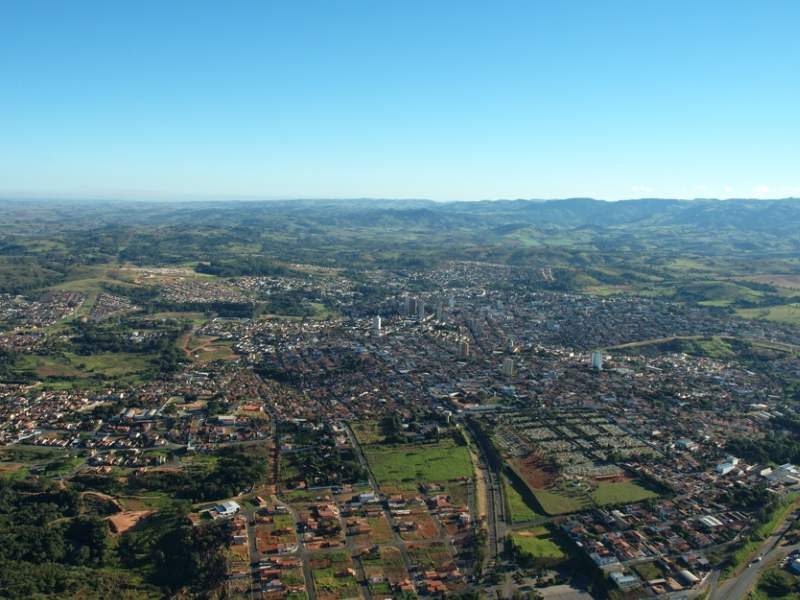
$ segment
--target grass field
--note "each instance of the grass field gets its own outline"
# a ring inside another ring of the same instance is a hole
[[[332,552],[324,554],[312,556],[311,563],[314,586],[318,596],[322,598],[356,598],[360,597],[358,584],[354,575],[346,573],[346,569],[352,568],[352,561],[348,553],[342,552]]]
[[[545,516],[536,511],[525,499],[523,495],[511,481],[506,477],[502,477],[504,493],[507,500],[512,523],[517,523],[545,518]]]
[[[558,515],[581,511],[590,507],[590,502],[586,496],[570,496],[560,493],[537,489],[532,491],[544,511],[549,515]]]
[[[119,353],[104,352],[85,356],[67,352],[53,355],[23,355],[15,365],[15,370],[34,373],[36,377],[51,379],[80,379],[98,378],[103,380],[128,378],[142,375],[153,368],[150,361],[153,357],[147,354]]]
[[[559,560],[565,558],[566,555],[553,539],[552,534],[547,528],[540,527],[533,529],[520,531],[513,533],[511,537],[513,545],[521,552],[529,555],[535,559],[544,559]]]
[[[472,464],[466,447],[456,445],[452,440],[445,440],[437,444],[397,446],[367,446],[364,450],[367,460],[376,479],[381,486],[389,486],[401,489],[413,490],[421,482],[444,482],[454,479],[473,476]]]
[[[380,444],[385,440],[385,436],[380,431],[380,425],[378,421],[360,421],[351,423],[352,430],[360,445]]]
[[[624,482],[601,482],[591,495],[592,499],[597,505],[624,504],[638,502],[650,498],[658,497],[657,493],[644,487],[640,484],[634,481],[626,481]]]
[[[735,312],[739,316],[748,319],[756,319],[797,325],[800,324],[800,304],[788,304],[762,308],[739,309]]]

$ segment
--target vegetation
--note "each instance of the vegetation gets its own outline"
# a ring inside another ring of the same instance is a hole
[[[551,565],[566,558],[566,554],[554,540],[552,532],[548,528],[541,527],[534,529],[514,532],[510,537],[515,558],[520,565],[527,568],[535,566],[542,566]]]
[[[379,485],[411,490],[416,488],[419,483],[428,482],[445,482],[455,479],[473,477],[472,464],[466,447],[457,445],[448,439],[437,444],[393,446],[368,446],[364,450],[371,469]]]
[[[519,483],[513,482],[506,477],[502,477],[504,495],[507,503],[512,523],[516,523],[539,520],[546,517],[535,510],[533,503],[525,499],[531,493],[526,489],[519,489],[522,487]]]

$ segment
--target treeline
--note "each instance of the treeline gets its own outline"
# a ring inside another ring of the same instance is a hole
[[[138,493],[142,491],[155,491],[164,492],[172,497],[193,502],[210,501],[235,496],[241,491],[264,479],[267,473],[267,449],[261,446],[249,446],[245,447],[224,447],[217,452],[218,460],[211,470],[195,469],[188,469],[176,472],[166,472],[150,471],[128,479],[126,484],[120,483],[117,479],[98,475],[86,474],[75,477],[74,481],[83,488],[96,490],[111,494],[130,493]]]
[[[789,435],[782,433],[776,433],[760,439],[739,437],[729,439],[726,444],[726,450],[733,455],[751,462],[762,463],[774,462],[779,464],[792,463],[800,463],[800,440],[794,435]]]
[[[0,597],[12,599],[49,598],[111,598],[134,599],[170,597],[184,589],[194,598],[211,598],[225,578],[226,571],[223,551],[230,539],[230,523],[226,521],[196,526],[186,517],[188,506],[178,506],[154,515],[135,528],[121,535],[116,543],[112,543],[105,520],[93,514],[87,514],[78,493],[69,488],[63,489],[51,482],[29,479],[14,481],[0,478]]]
[[[178,328],[164,329],[156,335],[150,336],[138,342],[132,342],[130,338],[130,332],[125,329],[106,325],[101,326],[91,323],[78,322],[72,325],[73,334],[71,342],[75,353],[82,356],[89,356],[99,352],[152,354],[154,357],[151,362],[156,370],[164,375],[177,371],[184,360],[185,356],[175,343],[182,330]]]
[[[122,537],[117,550],[120,563],[125,568],[149,572],[149,582],[174,592],[187,587],[193,598],[203,598],[212,597],[214,592],[224,581],[226,574],[226,563],[223,551],[230,541],[231,521],[224,520],[194,527],[182,508],[158,513],[147,521],[144,527],[129,531]]]

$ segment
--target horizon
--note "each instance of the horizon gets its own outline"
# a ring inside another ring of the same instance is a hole
[[[195,197],[129,197],[62,197],[50,196],[14,197],[0,195],[0,202],[79,203],[98,203],[107,202],[117,204],[192,204],[261,203],[320,202],[343,202],[409,203],[422,202],[436,204],[487,203],[518,202],[541,203],[576,201],[586,201],[606,203],[617,203],[650,201],[655,202],[678,202],[682,203],[703,202],[756,202],[760,203],[800,201],[800,196],[774,197],[731,197],[727,198],[713,197],[680,198],[664,197],[636,197],[611,199],[582,196],[554,198],[500,198],[454,199],[442,200],[431,198],[353,197],[282,197],[268,198],[264,197],[242,198],[220,196],[211,198]]]

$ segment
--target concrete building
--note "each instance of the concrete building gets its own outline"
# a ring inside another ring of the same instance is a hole
[[[508,378],[513,377],[514,373],[514,360],[511,358],[505,358],[502,365],[502,374]]]
[[[381,317],[377,315],[373,318],[373,333],[376,337],[381,335],[381,330],[382,324]]]

